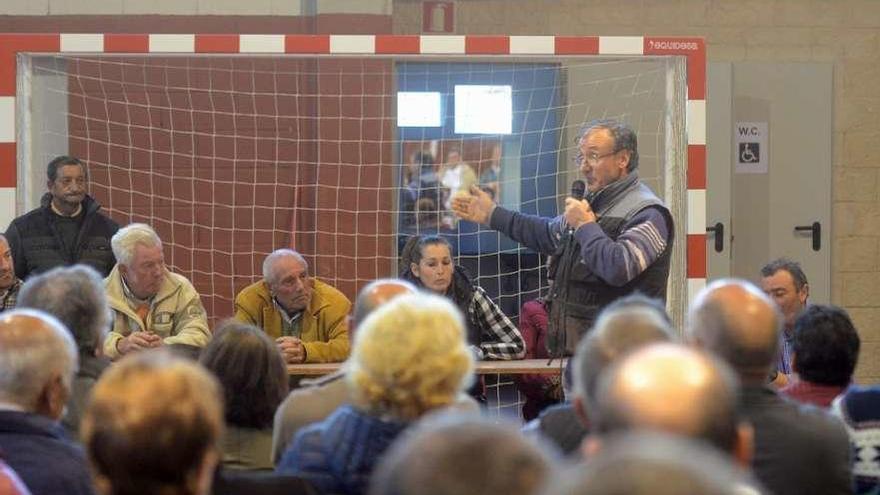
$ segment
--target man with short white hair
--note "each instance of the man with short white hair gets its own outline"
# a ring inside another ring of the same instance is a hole
[[[310,276],[308,263],[299,252],[291,249],[278,249],[268,255],[263,264],[263,278],[240,291],[235,300],[235,319],[261,328],[271,337],[275,339],[287,364],[323,362],[339,362],[345,360],[349,354],[348,316],[351,306],[349,299],[337,289]]]
[[[67,438],[58,422],[63,412],[69,394],[72,377],[78,366],[76,346],[67,329],[55,318],[41,311],[26,309],[15,309],[0,315],[0,446],[6,462],[17,472],[33,495],[74,494],[92,495],[93,489],[86,459],[82,449]]]
[[[204,308],[198,293],[189,280],[182,276],[168,271],[165,265],[162,242],[154,230],[146,224],[134,223],[119,230],[110,241],[118,263],[104,281],[108,299],[114,314],[111,331],[104,342],[104,354],[114,360],[125,354],[143,349],[159,347],[165,344],[182,344],[204,348],[211,336]]]

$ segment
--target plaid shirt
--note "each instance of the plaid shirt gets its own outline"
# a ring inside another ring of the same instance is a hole
[[[22,285],[22,281],[20,279],[16,278],[12,286],[7,289],[5,293],[0,294],[0,312],[15,308],[17,301],[18,293]]]
[[[511,321],[489,297],[481,287],[475,285],[472,299],[468,308],[468,316],[476,322],[481,331],[481,343],[479,347],[479,358],[484,359],[510,360],[517,359],[522,359],[526,353],[524,341],[520,332]]]

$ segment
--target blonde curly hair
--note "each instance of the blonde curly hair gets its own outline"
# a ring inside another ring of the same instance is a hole
[[[376,415],[389,415],[401,420],[412,420],[433,409],[451,404],[471,382],[474,363],[465,341],[463,317],[458,309],[445,298],[425,293],[399,296],[371,313],[358,328],[346,375],[357,405]]]

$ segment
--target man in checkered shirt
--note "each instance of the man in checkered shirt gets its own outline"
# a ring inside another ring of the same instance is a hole
[[[14,270],[14,262],[9,244],[5,236],[0,233],[0,312],[16,307],[18,292],[23,282],[16,277]]]

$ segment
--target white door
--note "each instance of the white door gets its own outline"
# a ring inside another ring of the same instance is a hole
[[[714,63],[709,65],[708,132],[707,220],[711,227],[717,222],[724,223],[724,251],[716,254],[713,234],[708,235],[707,247],[710,279],[729,275],[758,281],[760,267],[769,260],[784,256],[800,262],[810,282],[812,302],[830,303],[831,291],[831,229],[832,105],[832,64],[802,63]]]

